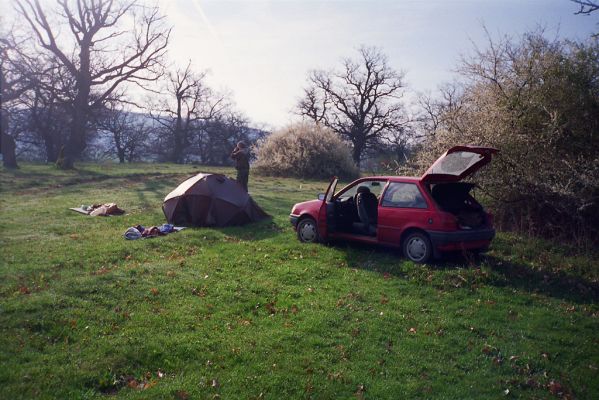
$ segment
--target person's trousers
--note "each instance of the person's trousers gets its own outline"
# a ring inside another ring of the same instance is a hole
[[[244,188],[247,193],[249,191],[248,190],[249,169],[238,169],[237,172],[237,182]]]

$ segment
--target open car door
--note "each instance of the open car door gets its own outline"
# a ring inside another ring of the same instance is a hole
[[[328,233],[327,224],[327,210],[330,203],[335,192],[336,186],[338,181],[338,177],[333,177],[331,180],[326,192],[325,193],[319,211],[317,224],[319,237],[325,239]]]
[[[473,146],[456,146],[451,148],[444,154],[436,160],[420,179],[424,182],[457,182],[476,172],[482,167],[490,162],[493,155],[499,151],[493,148]]]

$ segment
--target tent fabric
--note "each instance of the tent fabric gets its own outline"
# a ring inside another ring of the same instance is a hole
[[[165,197],[162,208],[169,224],[178,225],[209,226],[223,227],[221,226],[240,225],[257,221],[269,217],[253,200],[240,184],[234,180],[220,174],[209,174],[201,173],[183,182]]]

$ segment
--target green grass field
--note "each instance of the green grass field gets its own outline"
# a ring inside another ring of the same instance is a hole
[[[298,243],[287,217],[294,202],[312,199],[327,183],[250,176],[250,193],[274,219],[243,227],[217,229],[195,228],[155,239],[127,241],[121,236],[128,226],[163,224],[162,198],[186,177],[215,168],[149,164],[127,165],[80,165],[77,171],[60,171],[46,165],[24,165],[17,171],[0,170],[0,399],[78,399],[114,397],[132,399],[386,399],[437,398],[441,399],[554,398],[599,399],[599,256],[500,232],[489,253],[479,260],[464,255],[421,267],[405,260],[396,251],[343,244],[309,245]],[[101,202],[114,202],[128,211],[124,217],[85,217],[66,208]],[[233,169],[216,170],[233,175]]]

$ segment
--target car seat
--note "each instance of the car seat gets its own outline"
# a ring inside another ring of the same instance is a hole
[[[376,228],[378,212],[378,198],[372,193],[368,187],[364,186],[358,186],[357,193],[355,196],[355,202],[357,209],[358,216],[360,221],[353,224],[354,229],[363,234],[370,235],[376,235]]]

